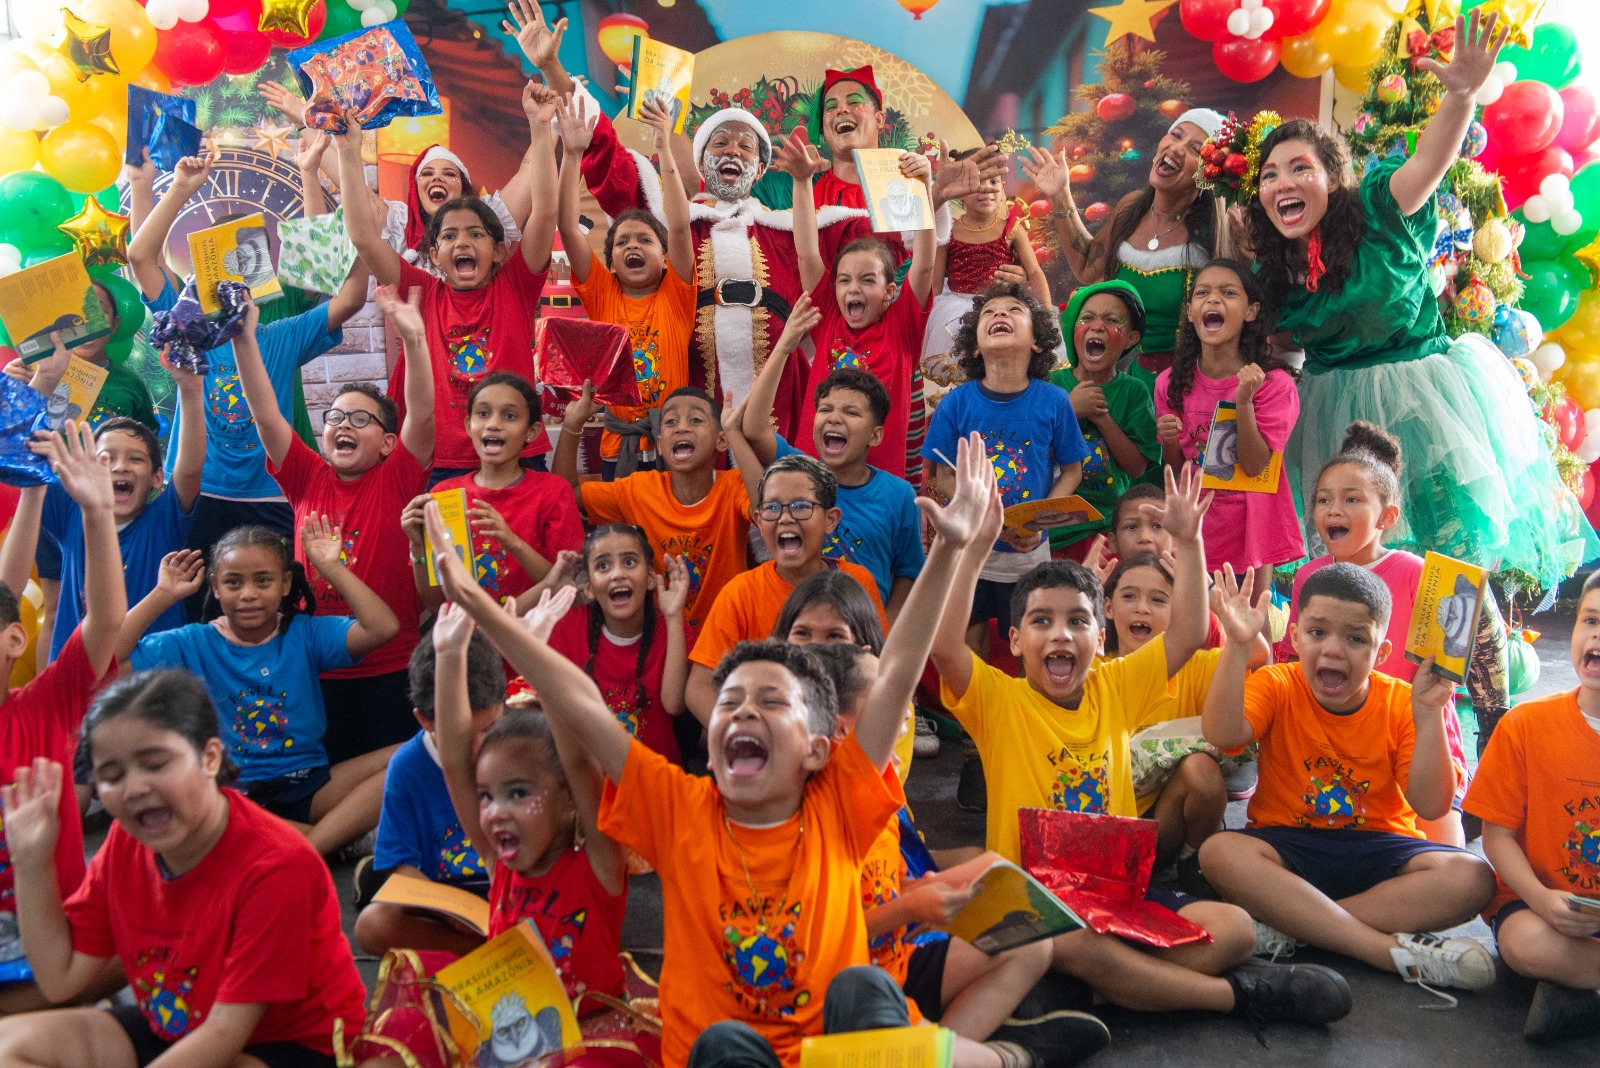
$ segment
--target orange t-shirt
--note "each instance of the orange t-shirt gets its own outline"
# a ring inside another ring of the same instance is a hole
[[[600,829],[648,860],[662,876],[664,959],[659,982],[665,1068],[682,1068],[694,1039],[709,1025],[727,1019],[744,1021],[767,1038],[784,1065],[798,1065],[801,1037],[820,1034],[826,986],[842,968],[869,963],[861,898],[862,867],[872,845],[904,800],[896,776],[878,773],[852,736],[834,749],[825,767],[806,782],[797,816],[769,829],[730,825],[714,779],[691,776],[636,741],[630,749],[620,784],[606,783],[600,810]]]
[[[746,568],[750,502],[743,479],[736,470],[718,471],[711,492],[697,504],[682,505],[673,494],[669,472],[643,471],[612,482],[584,482],[579,485],[579,499],[590,524],[627,523],[643,528],[655,551],[658,570],[668,555],[682,556],[689,573],[690,591],[685,616],[691,646],[718,592]]]
[[[642,407],[613,407],[609,410],[620,419],[631,421],[641,418],[645,412],[660,405],[671,392],[688,384],[688,347],[696,313],[697,290],[668,266],[657,291],[643,297],[628,297],[604,262],[592,252],[587,280],[573,283],[591,320],[627,326],[630,330],[633,363],[640,396],[644,403]],[[607,430],[601,437],[601,457],[605,460],[617,459],[620,438]]]
[[[723,589],[705,619],[705,623],[690,655],[691,661],[715,670],[725,654],[741,641],[768,639],[794,586],[780,577],[773,562],[767,561],[734,577]],[[869,595],[886,633],[889,627],[872,573],[850,561],[826,561],[830,566],[855,579]]]
[[[1579,711],[1574,691],[1524,702],[1510,710],[1495,728],[1463,805],[1467,812],[1514,831],[1517,843],[1544,886],[1582,896],[1600,894],[1600,736]],[[1517,896],[1502,882],[1484,917],[1492,916]]]
[[[1259,741],[1259,783],[1248,807],[1249,825],[1380,831],[1420,838],[1416,814],[1403,794],[1413,756],[1414,736],[1410,685],[1376,672],[1370,676],[1367,701],[1352,713],[1336,714],[1326,711],[1315,699],[1298,663],[1267,666],[1251,675],[1245,685],[1244,712]]]
[[[864,913],[899,898],[901,884],[906,873],[905,861],[900,849],[900,829],[898,820],[893,820],[879,835],[872,845],[862,868],[861,897]],[[868,951],[871,963],[883,969],[901,986],[905,986],[911,954],[916,947],[906,939],[909,929],[903,926],[868,940]],[[915,1002],[908,998],[907,1003],[912,1024],[919,1023],[921,1015]]]

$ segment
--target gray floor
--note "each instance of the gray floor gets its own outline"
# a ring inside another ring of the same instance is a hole
[[[1552,1065],[1600,1065],[1600,1042],[1574,1042],[1543,1049],[1527,1045],[1520,1036],[1532,987],[1501,969],[1501,979],[1486,992],[1461,994],[1461,1006],[1453,1011],[1433,1011],[1436,999],[1390,975],[1313,950],[1302,949],[1295,959],[1333,965],[1345,975],[1354,992],[1356,1008],[1349,1018],[1326,1029],[1276,1025],[1268,1029],[1264,1047],[1241,1022],[1200,1014],[1175,1014],[1153,1017],[1113,1009],[1103,1012],[1113,1036],[1112,1047],[1089,1062],[1096,1065],[1181,1066],[1329,1065],[1344,1068],[1373,1065],[1467,1068],[1471,1066]],[[915,764],[906,791],[930,844],[939,848],[982,843],[983,816],[959,810],[954,800],[961,759],[959,745],[946,744],[940,757]],[[1541,680],[1526,696],[1537,696],[1576,686],[1567,643],[1576,607],[1571,600],[1524,624],[1544,632],[1536,646],[1542,665]],[[660,884],[652,874],[633,881],[623,942],[652,972],[660,965]],[[352,864],[337,864],[333,871],[346,899],[346,928],[354,924],[354,910],[347,904]],[[1487,928],[1477,921],[1454,932],[1491,942]],[[1226,817],[1230,826],[1243,825],[1244,803],[1235,803]],[[376,973],[376,961],[360,962],[369,983]]]

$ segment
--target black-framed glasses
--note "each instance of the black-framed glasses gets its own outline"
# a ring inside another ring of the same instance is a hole
[[[347,422],[355,429],[363,428],[373,422],[380,422],[380,416],[364,410],[358,410],[347,412],[337,409],[329,409],[325,412],[324,420],[327,425],[334,426]]]
[[[757,509],[758,517],[767,522],[778,522],[786,510],[792,518],[798,522],[804,522],[821,506],[815,501],[800,499],[785,503],[773,501],[763,502]]]

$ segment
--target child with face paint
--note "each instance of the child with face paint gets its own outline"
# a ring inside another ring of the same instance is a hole
[[[1053,372],[1049,381],[1067,391],[1090,454],[1085,461],[1078,494],[1094,505],[1104,518],[1096,522],[1051,531],[1052,556],[1081,560],[1095,534],[1110,528],[1115,504],[1128,487],[1161,460],[1152,397],[1142,382],[1118,369],[1123,356],[1138,349],[1145,323],[1145,309],[1137,291],[1127,281],[1111,280],[1081,287],[1073,294],[1061,315],[1062,332],[1071,337],[1071,366]]]

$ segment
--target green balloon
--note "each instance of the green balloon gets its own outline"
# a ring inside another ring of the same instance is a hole
[[[1507,644],[1508,660],[1508,692],[1514,696],[1525,692],[1538,682],[1541,671],[1541,665],[1537,655],[1530,644],[1514,634]]]
[[[1576,33],[1566,25],[1558,23],[1544,23],[1536,27],[1531,37],[1531,48],[1506,47],[1498,58],[1515,64],[1520,79],[1542,82],[1558,90],[1571,85],[1581,74],[1581,61]]]
[[[1592,162],[1582,168],[1570,179],[1570,189],[1574,198],[1574,206],[1587,220],[1592,219],[1600,223],[1600,162]]]
[[[107,266],[89,267],[91,278],[105,286],[111,296],[118,322],[111,340],[118,342],[130,339],[144,324],[147,312],[138,289],[118,273],[116,268]]]
[[[13,172],[0,180],[0,240],[25,250],[29,247],[46,243],[52,237],[67,240],[55,227],[70,217],[74,211],[70,195],[60,182],[38,171]]]
[[[325,41],[362,29],[361,12],[354,9],[344,0],[330,0],[326,6],[326,19],[324,27],[316,40]]]
[[[1536,223],[1528,222],[1521,208],[1512,212],[1512,217],[1525,227],[1525,237],[1519,248],[1519,256],[1526,261],[1538,261],[1553,260],[1562,254],[1565,250],[1568,239],[1556,233],[1549,222]]]
[[[1576,311],[1580,294],[1590,285],[1587,271],[1578,263],[1565,257],[1555,260],[1545,260],[1523,263],[1523,270],[1529,276],[1525,281],[1523,294],[1518,307],[1534,315],[1547,333],[1562,326]]]

